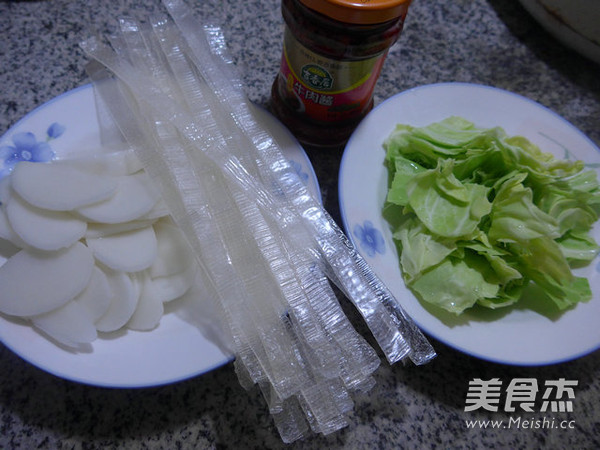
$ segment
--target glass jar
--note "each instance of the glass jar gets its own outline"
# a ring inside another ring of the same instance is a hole
[[[373,107],[373,91],[389,48],[399,37],[411,0],[282,0],[282,13],[286,26],[284,31],[283,48],[280,70],[272,86],[271,99],[271,109],[302,144],[319,147],[340,147],[344,145],[357,125]]]

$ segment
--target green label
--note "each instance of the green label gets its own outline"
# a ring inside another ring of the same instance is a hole
[[[306,64],[301,69],[301,78],[308,86],[318,90],[325,91],[331,90],[333,85],[333,78],[329,72],[324,68],[318,65],[314,64]]]

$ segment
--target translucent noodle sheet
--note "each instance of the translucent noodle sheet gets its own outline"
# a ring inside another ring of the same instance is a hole
[[[241,384],[246,388],[259,385],[283,440],[288,443],[303,437],[310,431],[327,434],[346,426],[346,415],[353,409],[352,391],[367,391],[374,385],[372,374],[381,360],[345,316],[330,283],[335,283],[359,310],[390,363],[406,359],[421,365],[435,356],[433,349],[320,204],[308,192],[270,134],[257,124],[219,27],[199,24],[181,0],[164,0],[170,17],[152,17],[145,25],[126,18],[120,20],[120,33],[108,38],[108,45],[93,37],[80,45],[92,59],[87,68],[97,92],[119,132],[133,149],[163,195],[172,216],[185,235],[200,265],[203,291],[220,303],[236,355],[235,366]]]

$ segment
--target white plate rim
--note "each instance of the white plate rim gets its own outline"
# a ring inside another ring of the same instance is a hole
[[[486,85],[457,82],[444,82],[420,86],[398,93],[376,106],[373,110],[357,128],[346,146],[340,165],[338,191],[341,219],[348,236],[361,254],[371,265],[376,273],[388,286],[419,327],[427,334],[449,346],[472,356],[497,363],[525,366],[536,366],[562,363],[592,353],[600,348],[600,332],[585,346],[575,351],[553,357],[549,355],[540,358],[530,357],[524,358],[512,357],[502,352],[491,353],[474,345],[455,341],[440,329],[439,325],[423,319],[423,314],[413,314],[415,297],[409,293],[411,300],[403,300],[399,294],[406,295],[406,288],[401,292],[394,283],[398,282],[389,278],[377,261],[367,255],[360,245],[351,228],[355,223],[361,223],[356,218],[358,206],[349,196],[351,180],[360,169],[362,178],[369,181],[373,165],[383,161],[384,151],[380,146],[396,123],[408,123],[421,126],[447,117],[445,110],[452,110],[452,105],[438,105],[442,108],[434,109],[435,103],[430,97],[436,93],[446,93],[457,89],[463,96],[484,95],[498,99],[502,98],[517,103],[562,126],[561,132],[566,131],[589,150],[593,148],[595,161],[600,163],[600,151],[593,141],[565,119],[553,111],[529,98],[498,88]],[[387,178],[387,170],[384,179],[377,180],[379,185],[369,189],[367,202],[377,203],[377,195],[381,201],[385,194]],[[371,150],[382,152],[370,161],[363,156],[357,164],[359,147],[369,141]],[[401,117],[408,116],[416,120],[415,124],[408,120],[395,120],[390,113],[392,107],[402,110]],[[406,111],[410,106],[418,110],[421,99],[428,100],[426,108],[430,108],[431,112]],[[598,310],[600,299],[597,291],[593,300],[584,306],[591,304]],[[387,247],[391,238],[389,230],[382,228]],[[381,136],[373,136],[372,129],[382,128],[386,130]],[[384,219],[371,215],[363,219],[377,220],[380,226]],[[598,222],[593,231],[597,240],[600,235]],[[466,117],[479,124],[481,116]],[[598,258],[590,265],[589,270],[598,264]],[[535,136],[526,135],[532,140],[540,145]],[[536,117],[532,117],[530,125],[536,125]],[[594,280],[591,284],[596,285],[598,281],[597,275]],[[483,122],[482,126],[495,126]],[[366,142],[368,132],[372,134]],[[383,173],[380,167],[378,174]]]
[[[547,10],[542,3],[536,0],[519,0],[521,4],[544,29],[562,43],[571,49],[588,58],[595,63],[600,64],[600,45],[574,29],[570,23],[561,21]]]
[[[0,342],[15,354],[27,362],[44,371],[60,378],[87,385],[110,388],[149,388],[175,383],[199,376],[219,368],[232,361],[234,357],[231,352],[211,342],[203,336],[194,338],[196,343],[204,341],[211,360],[203,365],[193,366],[194,362],[184,364],[180,371],[165,369],[168,374],[155,376],[140,374],[136,379],[136,368],[131,367],[131,372],[119,368],[118,373],[105,378],[91,374],[92,368],[84,367],[95,361],[86,361],[78,367],[59,364],[58,359],[63,358],[68,362],[81,355],[74,355],[50,342],[22,321],[0,315]],[[92,131],[87,130],[84,134],[89,138],[89,133],[96,134],[91,138],[98,141],[93,145],[99,145],[99,127],[96,116],[90,117],[95,108],[93,84],[85,84],[61,94],[40,105],[21,118],[0,137],[0,145],[11,144],[11,137],[16,133],[29,130],[29,124],[35,123],[36,137],[46,129],[39,126],[40,116],[46,115],[69,102],[74,102],[84,109],[83,118],[94,122],[90,125]],[[256,118],[269,130],[288,158],[296,163],[295,168],[305,181],[310,192],[321,202],[322,200],[317,177],[307,154],[289,130],[265,109],[257,106]],[[99,345],[105,346],[110,342],[116,342],[129,336],[128,345],[138,349],[140,345],[148,345],[148,339],[144,339],[156,332],[165,324],[166,329],[165,333],[173,334],[184,333],[184,337],[190,338],[189,333],[199,332],[171,312],[163,317],[159,328],[148,333],[127,331],[127,336],[115,338],[100,338],[92,344],[92,348]],[[59,156],[64,152],[65,157],[74,154],[67,148],[60,150],[53,148]],[[23,332],[27,343],[18,342]],[[119,355],[119,361],[127,360],[125,355]],[[36,350],[37,354],[31,354],[31,346]],[[6,259],[1,258],[0,266]],[[60,144],[59,137],[55,143]]]

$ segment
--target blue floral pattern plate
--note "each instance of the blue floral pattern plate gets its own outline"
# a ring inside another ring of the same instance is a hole
[[[233,356],[206,333],[201,332],[192,315],[185,316],[174,311],[164,315],[158,328],[149,332],[119,332],[113,337],[95,339],[91,351],[77,353],[61,348],[43,337],[27,324],[0,315],[0,339],[2,343],[33,365],[60,377],[92,385],[112,387],[143,387],[167,384],[208,372],[232,360]],[[0,138],[0,178],[6,176],[19,161],[35,161],[41,162],[97,153],[101,147],[100,125],[97,116],[94,91],[91,85],[86,85],[62,95],[41,106],[23,118]],[[310,191],[320,200],[320,192],[316,176],[304,150],[286,128],[265,110],[256,107],[256,119],[271,132]],[[6,261],[0,238],[0,266]]]
[[[340,169],[339,184],[339,197],[342,220],[348,235],[365,259],[394,294],[406,311],[427,334],[459,350],[480,358],[514,365],[538,365],[556,363],[576,358],[600,348],[600,257],[584,268],[576,269],[576,275],[588,277],[593,291],[593,299],[559,315],[554,315],[533,301],[494,311],[468,311],[459,316],[443,313],[421,303],[404,285],[397,252],[387,223],[382,216],[382,208],[387,191],[387,171],[383,164],[384,154],[382,144],[398,122],[421,127],[453,115],[461,116],[483,127],[501,126],[511,135],[522,135],[557,157],[583,160],[589,169],[598,170],[600,162],[600,151],[594,143],[563,118],[532,100],[492,87],[460,83],[442,83],[423,86],[400,93],[377,106],[359,126],[346,146]],[[593,234],[600,243],[600,224],[596,223]]]

